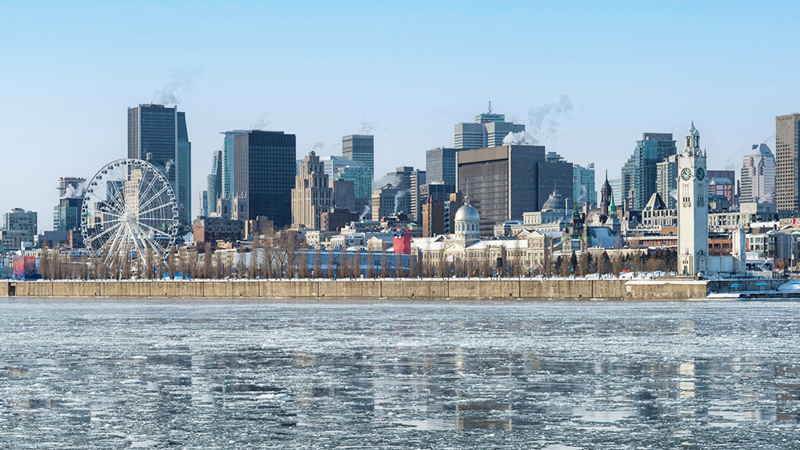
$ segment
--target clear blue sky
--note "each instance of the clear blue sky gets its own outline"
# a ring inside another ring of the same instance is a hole
[[[17,206],[39,212],[39,230],[50,229],[59,176],[91,176],[106,162],[126,156],[126,108],[155,100],[154,93],[172,83],[186,117],[193,149],[193,205],[211,166],[210,152],[221,148],[220,132],[270,122],[266,128],[297,134],[299,158],[320,142],[319,154],[341,154],[341,136],[359,132],[365,120],[375,133],[377,177],[399,165],[424,167],[426,149],[453,145],[453,125],[485,111],[490,99],[494,110],[517,122],[529,124],[529,110],[568,97],[574,109],[568,114],[552,115],[536,138],[575,164],[596,163],[599,186],[605,170],[615,178],[643,132],[672,132],[681,137],[693,119],[710,157],[709,169],[739,168],[744,151],[774,134],[774,116],[800,110],[797,49],[793,39],[800,7],[793,2],[661,2],[451,2],[432,5],[428,2],[352,2],[335,4],[310,2],[194,3],[0,3],[0,151],[3,169],[0,213]]]

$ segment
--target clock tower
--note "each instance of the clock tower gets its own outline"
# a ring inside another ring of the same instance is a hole
[[[677,270],[679,274],[693,276],[699,272],[706,273],[708,261],[708,181],[706,175],[706,154],[700,150],[699,142],[700,136],[692,121],[691,127],[685,135],[685,148],[678,158],[678,265]]]

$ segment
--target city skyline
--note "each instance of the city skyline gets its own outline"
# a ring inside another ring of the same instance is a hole
[[[488,103],[509,122],[519,123],[549,151],[554,151],[578,165],[595,164],[596,170],[614,180],[643,132],[679,134],[692,119],[703,130],[710,168],[738,170],[749,148],[764,141],[774,149],[775,116],[793,113],[800,101],[792,85],[793,60],[780,72],[757,71],[777,54],[772,44],[781,26],[799,7],[787,4],[763,8],[721,4],[698,6],[610,6],[605,10],[586,5],[540,8],[519,4],[500,12],[464,3],[459,11],[419,4],[338,9],[327,5],[271,7],[239,3],[223,16],[208,3],[190,12],[186,6],[149,5],[138,9],[123,5],[91,7],[78,5],[7,6],[8,25],[0,33],[7,62],[16,69],[0,75],[4,85],[16,87],[5,91],[0,112],[0,144],[11,171],[2,183],[7,193],[24,184],[26,195],[0,198],[0,211],[18,207],[47,216],[56,202],[53,181],[65,176],[91,177],[102,165],[125,155],[125,107],[151,102],[175,101],[187,117],[192,139],[192,179],[205,181],[212,152],[222,150],[221,130],[262,128],[296,134],[298,157],[315,148],[320,156],[341,154],[341,137],[365,132],[375,136],[375,174],[405,165],[423,168],[427,149],[453,146],[453,126],[488,111]],[[453,68],[475,63],[488,45],[451,33],[452,28],[438,26],[456,13],[463,25],[505,22],[502,38],[510,45],[490,52],[508,68],[486,83]],[[223,26],[237,16],[281,18],[264,37],[247,31],[236,37],[207,37],[198,32],[207,25]],[[214,62],[224,56],[251,57],[257,54],[286,62],[286,70],[271,72],[265,62],[244,73],[221,68]],[[165,29],[157,38],[135,31],[134,22]],[[22,25],[28,16],[36,16],[45,32],[35,33]],[[749,24],[767,19],[775,25],[749,33],[741,33]],[[172,39],[178,44],[170,51],[155,45],[161,39]],[[672,30],[662,35],[643,33],[656,24]],[[291,29],[316,29],[312,37],[300,37]],[[362,23],[362,28],[341,31],[341,23]],[[189,198],[197,196],[204,183],[194,182]],[[387,27],[385,18],[396,15],[402,18]],[[330,65],[324,75],[312,67]],[[54,116],[67,108],[72,114]],[[667,62],[667,71],[655,66]]]

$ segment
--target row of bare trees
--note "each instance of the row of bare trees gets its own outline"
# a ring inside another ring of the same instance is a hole
[[[677,257],[674,250],[649,253],[636,252],[612,257],[605,252],[596,257],[587,252],[578,256],[573,252],[569,257],[545,258],[543,264],[530,267],[518,255],[509,257],[504,249],[500,249],[498,254],[492,254],[488,248],[479,254],[473,253],[464,258],[449,258],[442,252],[423,261],[414,254],[407,256],[407,261],[399,254],[368,252],[364,258],[359,251],[349,252],[342,248],[339,253],[305,249],[293,236],[284,236],[269,243],[263,240],[256,240],[248,253],[244,247],[237,252],[213,252],[208,246],[202,255],[192,248],[171,252],[166,256],[149,251],[140,259],[125,253],[114,258],[99,258],[91,253],[77,255],[44,249],[40,261],[40,271],[43,279],[131,279],[134,275],[139,279],[174,279],[179,273],[183,278],[210,279],[345,278],[419,278],[479,277],[571,276],[585,276],[589,274],[618,274],[623,271],[675,271]]]

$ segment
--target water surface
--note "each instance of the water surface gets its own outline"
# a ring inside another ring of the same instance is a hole
[[[167,302],[96,300],[10,299],[0,304],[0,448],[460,448],[627,449],[650,448],[798,448],[800,409],[800,302],[634,303],[617,302],[497,304],[268,304],[179,301]]]

